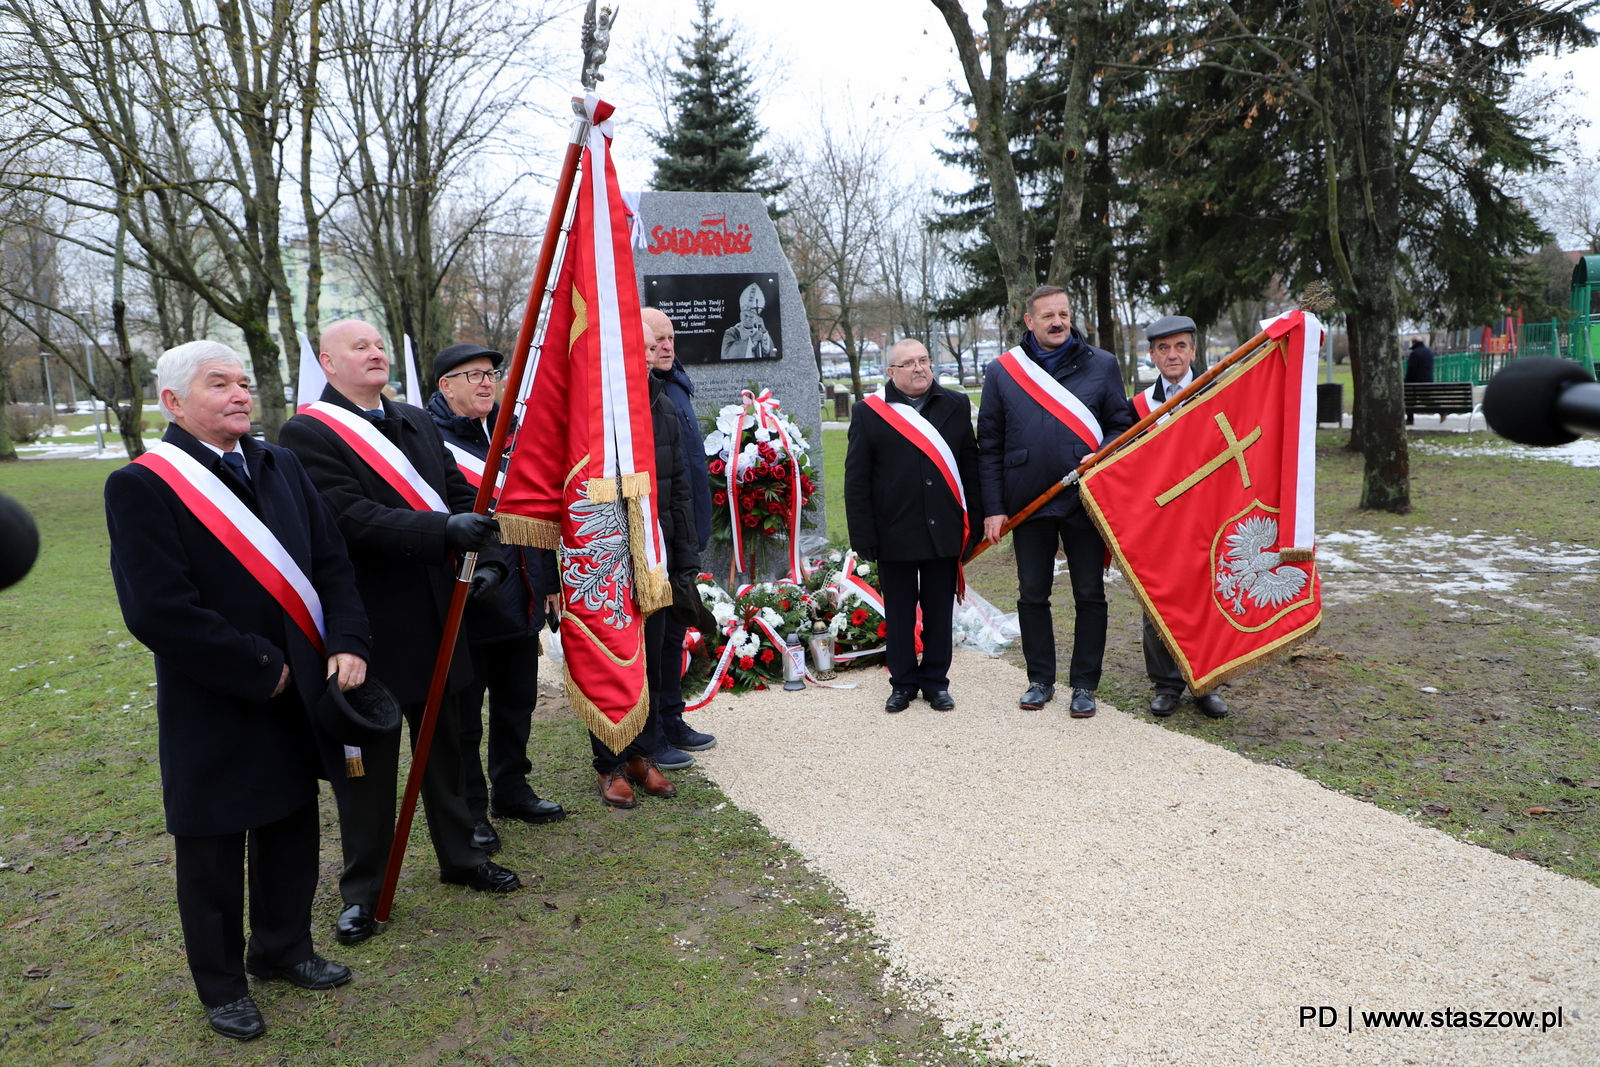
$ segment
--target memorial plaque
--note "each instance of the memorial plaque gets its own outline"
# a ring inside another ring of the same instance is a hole
[[[642,297],[644,304],[660,310],[674,322],[677,358],[688,366],[728,361],[758,359],[776,360],[782,358],[781,298],[777,274],[715,274],[655,275],[644,274]]]
[[[805,433],[818,487],[813,506],[815,533],[827,534],[822,478],[824,469],[818,364],[798,285],[761,196],[753,193],[702,193],[643,192],[638,207],[644,246],[635,250],[642,304],[659,308],[673,320],[679,358],[696,387],[695,404],[699,416],[714,416],[721,406],[738,402],[744,389],[770,389],[788,416]],[[717,572],[725,576],[726,556]]]

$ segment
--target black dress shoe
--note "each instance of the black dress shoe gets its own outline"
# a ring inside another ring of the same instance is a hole
[[[566,816],[565,810],[560,804],[540,798],[535,794],[531,794],[531,799],[502,805],[493,803],[490,809],[492,817],[515,819],[532,824],[541,824],[559,821]]]
[[[1172,715],[1176,710],[1179,704],[1179,695],[1165,692],[1158,692],[1152,698],[1149,704],[1149,709],[1152,714],[1158,717],[1167,717]]]
[[[519,878],[515,873],[491,861],[486,862],[470,869],[446,872],[442,871],[439,876],[441,883],[464,885],[481,892],[502,893],[510,893],[522,888]]]
[[[885,711],[891,713],[902,712],[908,708],[912,699],[916,694],[916,690],[912,689],[893,688],[885,703]]]
[[[1025,710],[1038,710],[1043,708],[1045,704],[1052,700],[1054,695],[1054,686],[1049,684],[1040,682],[1031,682],[1029,687],[1019,701],[1019,707]]]
[[[314,953],[309,960],[289,967],[254,967],[247,964],[246,969],[249,974],[260,979],[283,979],[303,989],[314,990],[331,989],[351,981],[353,973],[347,966],[327,960]]]
[[[1213,692],[1196,698],[1197,709],[1207,716],[1214,719],[1222,719],[1228,717],[1230,713],[1230,709],[1219,693]]]
[[[264,1022],[258,1008],[249,995],[225,1005],[206,1009],[209,1022],[213,1030],[224,1036],[242,1041],[250,1040],[260,1036],[265,1032]]]
[[[1093,690],[1082,688],[1074,688],[1070,708],[1070,716],[1074,718],[1084,718],[1093,717],[1096,713],[1097,706]]]
[[[488,821],[476,821],[473,828],[472,839],[473,845],[488,854],[492,854],[502,849],[502,843],[495,828]]]
[[[335,939],[346,945],[353,945],[366,940],[378,933],[378,928],[371,908],[360,904],[348,904],[339,916],[335,928]]]
[[[925,694],[928,703],[933,710],[940,711],[950,711],[955,709],[955,702],[948,690],[938,690]]]

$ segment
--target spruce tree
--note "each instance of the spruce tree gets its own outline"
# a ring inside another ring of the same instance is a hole
[[[771,161],[756,149],[765,132],[756,119],[757,101],[743,53],[715,13],[713,0],[698,0],[699,13],[691,35],[679,39],[678,57],[682,68],[669,72],[677,88],[673,101],[673,121],[667,132],[653,138],[663,154],[657,158],[652,187],[663,191],[717,192],[756,192],[769,200],[785,188],[786,182],[765,180]]]

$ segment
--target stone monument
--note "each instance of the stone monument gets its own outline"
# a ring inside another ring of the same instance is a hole
[[[659,309],[674,321],[677,355],[695,384],[697,415],[714,417],[719,407],[739,401],[742,390],[769,388],[784,412],[806,435],[817,488],[810,511],[817,526],[806,534],[827,535],[826,509],[823,488],[824,465],[818,365],[798,285],[761,195],[753,193],[644,192],[638,201],[644,248],[634,248],[642,305]],[[721,566],[711,571],[726,577],[727,548],[714,549]]]

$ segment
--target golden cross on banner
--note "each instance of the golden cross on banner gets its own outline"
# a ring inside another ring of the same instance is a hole
[[[1244,451],[1261,437],[1261,427],[1257,427],[1241,439],[1237,438],[1225,413],[1217,413],[1214,418],[1227,444],[1223,451],[1171,488],[1156,497],[1156,504],[1163,507],[1177,498],[1230,461],[1237,462],[1243,486],[1248,489],[1252,483]]]

